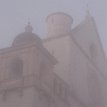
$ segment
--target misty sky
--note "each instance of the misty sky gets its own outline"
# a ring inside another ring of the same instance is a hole
[[[56,12],[65,12],[69,14],[73,17],[74,21],[74,26],[80,23],[85,18],[87,7],[87,3],[91,14],[94,18],[95,19],[99,34],[101,39],[103,43],[103,45],[107,55],[107,15],[107,0],[0,0],[0,48],[3,48],[8,46],[11,45],[11,44],[13,40],[17,35],[18,34],[24,31],[24,28],[29,20],[30,20],[31,23],[34,29],[34,32],[40,36],[43,37],[45,34],[46,36],[46,25],[45,20],[47,16],[51,13]]]

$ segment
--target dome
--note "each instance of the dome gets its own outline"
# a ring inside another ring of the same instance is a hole
[[[33,28],[32,27],[29,23],[28,24],[25,28],[25,32],[23,32],[18,35],[17,35],[12,44],[12,46],[26,45],[28,44],[35,43],[42,44],[42,41],[36,34],[32,33]]]

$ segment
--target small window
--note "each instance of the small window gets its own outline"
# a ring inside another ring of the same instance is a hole
[[[23,70],[23,61],[21,59],[17,58],[13,59],[10,65],[10,77],[14,78],[22,76]]]

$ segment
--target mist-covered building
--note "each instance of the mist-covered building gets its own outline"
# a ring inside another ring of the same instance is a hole
[[[33,33],[33,29],[29,22],[25,29],[25,31],[17,35],[13,42],[11,47],[0,50],[0,107],[106,107],[107,99],[106,91],[107,87],[106,84],[107,78],[106,80],[107,75],[106,70],[107,72],[107,66],[106,59],[100,39],[97,30],[93,17],[88,13],[85,18],[79,25],[74,28],[72,28],[73,21],[72,17],[67,14],[61,12],[57,12],[48,16],[46,20],[47,24],[47,37],[41,40],[37,34]]]

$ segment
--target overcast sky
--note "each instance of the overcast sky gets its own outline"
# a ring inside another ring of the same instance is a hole
[[[34,32],[38,34],[38,35],[42,37],[45,35],[46,35],[46,25],[45,20],[47,16],[51,13],[56,12],[65,12],[69,14],[73,17],[74,21],[74,25],[80,24],[79,23],[83,20],[84,20],[87,8],[87,3],[88,5],[88,7],[91,14],[94,18],[96,22],[97,28],[105,50],[107,56],[107,0],[0,0],[0,48],[3,48],[8,46],[12,43],[13,39],[17,36],[17,34],[24,31],[24,29],[29,19],[34,29]]]

